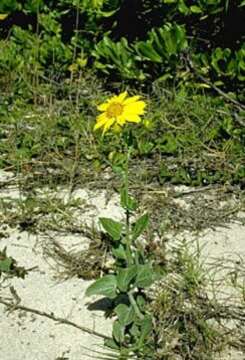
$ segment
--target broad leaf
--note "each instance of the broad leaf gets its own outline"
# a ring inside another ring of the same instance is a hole
[[[137,268],[137,275],[135,283],[135,285],[139,287],[140,288],[144,288],[149,286],[153,283],[154,279],[154,273],[151,265],[150,264],[146,264],[144,265],[138,265]]]
[[[140,326],[134,322],[134,323],[131,327],[129,331],[131,332],[129,333],[135,337],[135,338],[139,338],[140,336]]]
[[[141,295],[139,295],[141,294],[137,295],[136,302],[140,310],[143,310],[145,306],[146,302],[145,298]]]
[[[123,226],[121,223],[116,221],[109,218],[99,218],[100,222],[105,231],[111,236],[113,240],[117,241],[120,239]]]
[[[115,312],[118,317],[119,322],[124,326],[126,326],[130,324],[134,321],[135,316],[135,312],[132,306],[128,306],[125,304],[120,304],[115,308]]]
[[[141,324],[140,338],[139,339],[138,345],[140,348],[143,344],[145,340],[151,332],[152,330],[152,321],[150,316],[146,314]]]
[[[202,10],[199,6],[193,5],[189,7],[191,8],[190,9],[192,13],[199,14],[203,12]]]
[[[147,227],[149,223],[149,215],[146,213],[137,220],[134,226],[133,231],[133,240],[136,240],[143,232]]]
[[[86,292],[86,296],[97,295],[103,295],[111,299],[114,299],[117,295],[116,291],[117,287],[117,281],[115,276],[113,275],[107,275],[97,280],[87,288]]]
[[[127,258],[125,250],[122,244],[121,244],[116,248],[112,248],[112,253],[117,259],[126,260]]]
[[[135,265],[133,265],[128,268],[124,269],[120,269],[116,278],[117,280],[117,285],[120,291],[125,292],[127,292],[129,286],[132,280],[136,277],[137,273],[137,266]]]
[[[105,347],[107,347],[114,350],[118,350],[119,348],[118,344],[114,341],[116,340],[110,339],[106,339],[104,342]]]
[[[125,328],[119,321],[115,321],[113,324],[113,338],[115,338],[115,339],[118,343],[122,343],[124,340],[124,336]]]

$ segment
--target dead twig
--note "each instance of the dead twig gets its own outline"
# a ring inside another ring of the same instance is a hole
[[[17,310],[24,311],[35,314],[39,316],[42,316],[52,320],[56,322],[74,327],[86,333],[96,336],[105,340],[112,339],[108,336],[107,336],[89,328],[82,326],[71,321],[66,319],[55,316],[53,313],[49,313],[28,307],[18,304],[16,304],[10,301],[6,301],[1,298],[0,299],[0,303],[6,306],[9,311],[15,311]]]

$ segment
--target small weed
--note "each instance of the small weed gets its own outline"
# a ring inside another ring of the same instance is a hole
[[[0,204],[2,209],[1,217],[5,224],[12,226],[18,226],[22,231],[25,230],[32,232],[51,230],[61,230],[61,223],[64,229],[66,228],[72,231],[77,231],[81,228],[80,224],[76,224],[75,221],[74,210],[78,211],[84,208],[85,204],[82,200],[66,200],[56,194],[38,195],[29,193],[26,197],[18,199],[8,199],[7,196],[1,200]]]
[[[24,279],[28,272],[24,267],[21,267],[17,265],[17,261],[11,257],[10,258],[7,254],[7,249],[6,247],[1,251],[0,252],[0,278],[3,274],[9,277],[13,277],[15,276]]]
[[[198,259],[189,254],[186,248],[178,248],[175,261],[171,265],[169,270],[166,275],[159,284],[155,284],[152,300],[149,306],[151,312],[154,318],[155,327],[154,332],[155,340],[157,344],[155,359],[174,359],[179,357],[181,359],[212,359],[215,353],[221,351],[224,344],[225,337],[222,333],[217,325],[210,320],[208,313],[212,307],[212,303],[207,294],[205,273],[198,263]]]

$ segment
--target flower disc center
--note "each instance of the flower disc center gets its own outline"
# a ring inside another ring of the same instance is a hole
[[[117,103],[115,102],[110,105],[106,111],[106,114],[108,118],[111,118],[120,116],[123,112],[123,105],[119,103]]]

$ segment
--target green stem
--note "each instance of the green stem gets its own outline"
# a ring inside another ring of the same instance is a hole
[[[134,310],[136,314],[139,318],[141,320],[145,319],[144,318],[144,316],[141,312],[135,300],[133,295],[133,291],[129,291],[131,292],[128,292],[129,300],[134,309]]]
[[[133,263],[133,259],[131,249],[130,230],[130,212],[128,208],[126,208],[126,249],[127,259],[128,265],[134,264]],[[126,158],[125,171],[124,175],[125,177],[124,182],[126,198],[126,203],[128,206],[129,193],[128,195],[129,189],[129,166],[130,152],[130,147],[129,149],[127,145],[126,150]]]

